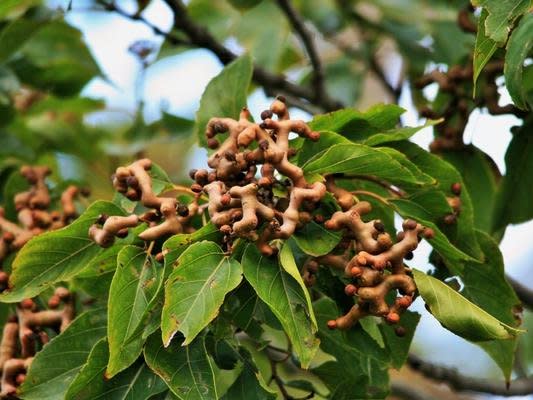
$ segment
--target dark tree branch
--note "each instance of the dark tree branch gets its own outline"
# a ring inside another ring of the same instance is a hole
[[[287,18],[299,36],[310,59],[313,70],[313,78],[312,82],[315,90],[315,94],[317,98],[327,95],[324,79],[324,70],[313,39],[312,34],[305,25],[305,24],[302,18],[295,9],[289,0],[277,0],[278,5],[282,11],[286,14]]]
[[[203,27],[196,24],[189,16],[186,8],[181,0],[164,0],[174,14],[174,27],[184,33],[193,45],[210,50],[215,54],[224,65],[229,63],[234,60],[237,56],[232,52],[220,43]],[[332,111],[343,107],[342,103],[329,97],[326,93],[318,98],[313,89],[301,86],[288,81],[284,76],[274,74],[256,65],[255,64],[253,74],[253,79],[262,86],[278,92],[289,94],[296,97],[302,98],[318,106],[326,111]]]
[[[530,289],[523,285],[519,282],[512,278],[508,275],[506,275],[506,278],[513,288],[524,307],[529,308],[527,309],[533,310],[533,290]]]
[[[428,397],[426,393],[418,390],[414,387],[403,382],[393,381],[391,384],[391,394],[396,397],[407,400],[427,400]]]
[[[522,378],[511,381],[509,385],[502,381],[490,380],[463,376],[455,369],[433,364],[422,359],[414,355],[409,355],[408,360],[408,365],[413,369],[420,372],[426,377],[433,380],[441,381],[457,391],[466,391],[486,393],[502,396],[517,396],[533,394],[533,378]]]

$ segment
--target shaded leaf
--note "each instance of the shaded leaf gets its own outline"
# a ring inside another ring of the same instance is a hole
[[[175,340],[169,347],[165,347],[161,341],[161,335],[157,332],[148,338],[144,351],[145,360],[150,368],[158,375],[162,378],[171,390],[179,399],[186,400],[193,400],[198,399],[202,400],[213,399],[218,399],[217,389],[215,382],[215,374],[213,368],[212,361],[206,350],[204,338],[205,337],[201,336],[187,346],[181,346]]]
[[[390,360],[386,350],[381,348],[359,325],[347,331],[339,330],[328,330],[327,321],[340,315],[340,311],[331,299],[324,297],[314,303],[316,313],[319,326],[319,335],[321,342],[320,349],[335,357],[337,361],[329,361],[311,370],[326,384],[330,392],[329,397],[333,399],[349,400],[354,399],[384,399],[388,391],[388,367]]]
[[[116,376],[112,379],[106,379],[104,375],[109,357],[108,346],[106,339],[102,339],[96,343],[88,357],[87,362],[76,377],[71,383],[65,396],[65,400],[94,400],[98,399],[121,400],[146,400],[159,393],[164,392],[167,388],[166,384],[156,375],[151,371],[145,363],[141,361],[136,363],[126,370]]]
[[[70,384],[85,364],[93,346],[106,334],[106,315],[103,309],[97,309],[86,312],[75,319],[65,331],[50,341],[35,357],[28,372],[26,379],[20,389],[20,396],[25,399],[46,400],[55,400],[64,397]]]
[[[399,323],[396,327],[386,324],[380,324],[380,329],[387,347],[390,353],[392,368],[400,369],[406,361],[408,354],[415,332],[417,326],[421,316],[417,313],[408,310],[401,315],[401,319]],[[405,334],[402,336],[398,336],[395,332],[395,330],[399,325],[405,330]]]
[[[384,143],[391,142],[399,141],[408,139],[421,130],[428,127],[436,125],[442,122],[444,120],[440,119],[441,120],[428,120],[424,125],[416,127],[403,127],[389,130],[371,135],[366,139],[361,143],[369,146],[376,146]]]
[[[294,278],[299,285],[303,294],[304,294],[307,304],[307,308],[310,317],[315,329],[317,329],[317,324],[312,305],[311,299],[307,288],[303,280],[294,258],[290,244],[285,241],[279,254],[280,264],[286,272]]]
[[[472,5],[484,7],[488,14],[485,20],[485,32],[488,37],[500,44],[505,43],[513,23],[516,18],[527,12],[527,11],[531,5],[531,0],[472,0]]]
[[[526,14],[520,21],[519,25],[513,30],[507,45],[507,50],[505,58],[504,72],[506,87],[515,105],[519,108],[524,110],[528,108],[524,89],[523,78],[523,71],[524,63],[530,52],[533,47],[533,39],[531,32],[533,29],[533,14]]]
[[[313,221],[312,221],[304,225],[304,227],[296,231],[292,238],[305,253],[314,256],[320,256],[329,253],[339,242],[341,238],[341,232],[327,230],[321,225]]]
[[[262,255],[254,244],[249,244],[246,248],[242,261],[244,276],[256,291],[258,295],[269,307],[281,323],[291,342],[295,352],[304,368],[308,367],[318,348],[319,342],[315,337],[316,329],[311,319],[304,294],[296,281],[282,269],[276,257],[266,257]]]

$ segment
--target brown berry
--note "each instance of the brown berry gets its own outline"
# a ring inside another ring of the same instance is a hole
[[[400,317],[398,313],[394,312],[390,312],[386,315],[386,319],[387,323],[391,324],[395,324],[399,322],[400,321]]]
[[[0,284],[5,284],[7,283],[9,279],[9,275],[4,271],[0,271]]]
[[[354,277],[358,277],[362,275],[363,273],[363,269],[360,267],[356,267],[358,266],[351,268],[350,272],[353,278]]]
[[[286,103],[286,99],[285,96],[281,95],[279,95],[275,98],[278,100],[284,103]]]
[[[20,302],[20,307],[23,309],[28,309],[28,310],[32,309],[35,305],[34,301],[31,299],[25,299]]]
[[[404,230],[412,230],[416,229],[417,225],[417,222],[411,219],[408,219],[404,221],[402,226]]]
[[[345,294],[348,296],[355,296],[357,293],[358,289],[355,285],[351,284],[347,284],[345,288]]]
[[[15,383],[16,381],[17,386],[19,386],[23,384],[26,378],[26,374],[22,373],[18,373],[15,379]]]
[[[191,169],[189,172],[189,176],[193,181],[195,178],[195,176],[198,170],[196,169]]]
[[[273,114],[271,110],[264,110],[260,115],[261,119],[264,120],[272,118]]]
[[[397,326],[394,331],[395,331],[396,336],[400,337],[404,337],[406,333],[406,329],[405,328],[401,326]]]
[[[411,297],[407,296],[402,296],[396,300],[397,305],[405,309],[409,307],[412,303],[412,301]]]
[[[2,236],[2,238],[7,244],[12,243],[15,239],[15,235],[11,232],[4,232]]]
[[[423,232],[423,236],[427,239],[430,240],[434,238],[435,237],[435,233],[434,233],[433,229],[429,228],[425,228]]]
[[[225,194],[221,195],[220,200],[222,206],[226,206],[230,204],[231,200],[232,199],[230,194],[228,193],[223,193]]]
[[[203,187],[200,185],[196,183],[195,183],[191,185],[191,190],[196,193],[199,193],[203,191]]]
[[[444,217],[443,222],[447,225],[453,225],[457,223],[457,217],[456,215],[452,213],[453,214],[449,214]]]
[[[50,297],[48,301],[48,307],[51,309],[57,309],[60,304],[60,300],[59,296],[55,295],[54,295]]]
[[[177,214],[182,217],[187,217],[189,214],[189,208],[184,204],[179,204],[177,207]]]
[[[218,140],[214,139],[215,138],[211,138],[207,140],[207,145],[210,149],[214,149],[218,148],[219,144]]]
[[[385,227],[383,223],[379,220],[375,220],[373,225],[375,229],[379,232],[385,232]]]
[[[461,194],[461,190],[462,188],[460,183],[458,182],[456,182],[451,185],[451,192],[456,195],[459,196]]]
[[[331,330],[333,330],[337,328],[337,324],[336,320],[329,320],[327,323],[328,328]]]

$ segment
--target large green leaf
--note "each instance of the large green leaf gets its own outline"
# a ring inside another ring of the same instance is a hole
[[[321,115],[316,115],[309,124],[311,128],[316,131],[331,131],[340,134],[353,141],[361,141],[366,139],[373,134],[380,133],[395,128],[399,120],[400,116],[405,110],[398,106],[391,104],[387,105],[379,104],[374,106],[365,112],[360,112],[353,109],[345,109]]]
[[[184,251],[178,259],[165,285],[165,302],[163,307],[161,328],[162,328],[163,341],[167,347],[175,334],[179,331],[183,333],[185,338],[183,345],[189,344],[217,315],[227,293],[236,288],[242,279],[242,268],[238,261],[227,256],[219,246],[212,242],[205,241],[192,245]]]
[[[109,357],[108,344],[106,339],[102,339],[93,346],[86,363],[76,377],[71,383],[65,396],[65,400],[94,400],[98,399],[119,400],[147,400],[157,394],[167,390],[166,384],[156,375],[152,372],[144,362],[140,361],[135,364],[112,379],[105,378],[105,371]]]
[[[244,55],[231,63],[224,68],[221,73],[211,80],[207,86],[202,96],[199,108],[196,114],[196,135],[200,144],[205,147],[207,142],[204,132],[210,118],[217,117],[228,117],[238,119],[241,109],[246,106],[247,92],[252,76],[252,61],[250,55]]]
[[[4,63],[20,49],[35,34],[49,22],[49,18],[39,18],[33,19],[21,17],[11,22],[0,31],[0,41],[2,45],[0,48],[0,64]]]
[[[246,279],[256,291],[260,299],[264,301],[272,311],[280,322],[291,341],[295,352],[304,368],[308,367],[318,348],[319,342],[315,337],[316,329],[312,321],[305,296],[297,282],[280,266],[277,257],[263,257],[254,244],[249,244],[246,248],[242,260],[243,271]]]
[[[286,272],[294,278],[299,285],[306,299],[308,312],[315,329],[317,329],[317,323],[312,306],[310,295],[301,275],[297,265],[289,242],[284,242],[281,250],[279,254],[279,258],[280,264]]]
[[[319,174],[328,174],[343,173],[351,175],[366,175],[380,178],[392,183],[398,182],[399,183],[405,182],[422,186],[424,182],[418,182],[416,178],[411,171],[384,151],[360,144],[353,143],[351,144],[337,144],[318,154],[309,160],[303,165],[304,173],[308,175]]]
[[[533,218],[533,208],[531,202],[533,195],[533,138],[530,131],[533,126],[532,122],[528,122],[515,133],[508,147],[505,155],[506,169],[506,174],[503,179],[496,197],[496,202],[494,211],[492,232],[494,232],[506,227],[510,223],[515,224],[527,221]]]
[[[90,206],[77,220],[65,228],[40,235],[34,238],[21,249],[13,263],[13,271],[10,277],[10,289],[0,295],[0,301],[11,302],[19,301],[36,295],[57,282],[70,279],[96,261],[101,261],[107,254],[117,251],[112,247],[103,249],[89,238],[88,234],[89,228],[98,218],[100,214],[113,215],[124,215],[123,211],[111,202],[97,201]]]
[[[507,50],[505,58],[505,62],[504,71],[506,87],[516,106],[524,110],[528,108],[523,80],[523,69],[525,60],[530,54],[533,44],[533,38],[531,34],[533,27],[533,14],[526,14],[520,21],[519,25],[513,30],[507,45]]]
[[[321,342],[320,349],[335,357],[337,361],[329,361],[311,370],[326,384],[330,392],[330,398],[337,400],[366,399],[384,399],[388,391],[388,370],[390,361],[388,352],[377,344],[374,339],[359,326],[346,331],[340,330],[329,330],[326,322],[342,313],[331,299],[324,297],[314,303],[319,325],[319,334]]]
[[[64,397],[70,384],[85,364],[93,346],[106,334],[106,315],[105,310],[95,309],[78,316],[65,331],[50,341],[35,357],[28,372],[26,379],[20,390],[20,396],[25,399],[46,400],[56,400]]]
[[[165,381],[168,386],[179,399],[186,400],[215,400],[219,398],[215,382],[215,375],[213,363],[207,352],[203,335],[199,337],[187,346],[180,346],[175,340],[169,347],[165,347],[161,341],[161,335],[157,332],[149,337],[144,350],[145,359],[150,368]]]
[[[475,44],[473,64],[473,71],[474,95],[475,97],[476,84],[478,77],[483,69],[497,49],[498,45],[495,41],[486,35],[485,30],[485,22],[488,14],[485,8],[483,9],[477,25],[478,29],[477,31]]]
[[[433,126],[442,122],[442,118],[441,120],[429,120],[423,125],[415,127],[403,127],[389,130],[377,133],[370,136],[361,142],[364,144],[370,146],[376,146],[384,143],[391,142],[399,141],[408,139],[421,130],[428,127]]]
[[[320,131],[320,137],[318,141],[304,140],[302,146],[299,148],[297,153],[298,165],[303,165],[310,159],[314,156],[336,144],[348,144],[352,143],[350,140],[339,134],[331,131]]]
[[[531,0],[472,0],[473,5],[482,7],[486,10],[488,14],[485,20],[485,31],[486,35],[499,44],[504,44],[506,40],[515,19],[528,11],[531,6]]]
[[[492,340],[510,339],[515,337],[520,331],[515,328],[504,323],[464,297],[448,285],[437,279],[422,272],[417,270],[413,270],[413,274],[420,294],[424,300],[433,316],[447,329],[461,337],[473,342],[480,342]]]
[[[83,40],[81,32],[63,20],[56,19],[45,26],[32,36],[31,40],[27,42],[20,52],[23,57],[13,60],[11,64],[21,79],[32,85],[64,96],[78,93],[90,79],[101,73],[99,67]]]
[[[247,400],[251,399],[258,400],[274,400],[277,398],[275,393],[271,392],[265,384],[261,384],[259,373],[254,371],[250,368],[245,367],[240,374],[235,382],[230,387],[226,393],[222,398],[222,400]]]
[[[503,259],[497,243],[488,234],[477,230],[478,240],[485,255],[486,263],[471,263],[467,264],[461,277],[464,287],[462,294],[468,299],[474,302],[490,314],[510,326],[517,326],[515,312],[520,309],[520,302],[514,290],[506,280],[505,276]],[[513,338],[508,340],[483,342],[478,343],[494,360],[501,369],[505,379],[509,380],[512,371],[517,340]]]
[[[304,227],[298,230],[292,237],[299,247],[307,254],[314,256],[320,256],[329,253],[339,242],[341,238],[341,232],[331,231],[326,229],[322,226],[313,221],[312,221],[304,225]]]
[[[131,338],[131,335],[143,321],[143,316],[148,312],[148,308],[157,292],[163,273],[163,268],[155,263],[151,255],[146,253],[142,248],[134,246],[125,246],[119,253],[117,259],[117,268],[111,284],[108,302],[108,323],[109,361],[105,377],[110,378],[131,365],[141,353],[144,342],[141,334]]]

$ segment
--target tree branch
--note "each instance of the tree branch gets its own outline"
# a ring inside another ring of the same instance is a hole
[[[533,290],[530,289],[523,285],[519,282],[512,278],[508,275],[506,275],[506,278],[516,293],[520,301],[522,302],[523,306],[533,311]]]
[[[410,367],[430,379],[444,382],[456,391],[468,391],[486,393],[502,396],[517,396],[533,394],[533,378],[522,378],[511,381],[509,385],[502,381],[490,380],[463,376],[455,369],[433,364],[422,359],[414,355],[410,354],[407,362]]]
[[[219,60],[225,65],[234,60],[237,56],[232,52],[220,43],[203,27],[196,24],[189,16],[186,8],[181,0],[164,0],[174,14],[174,27],[184,33],[193,45],[212,51]],[[263,86],[279,92],[285,93],[305,99],[314,104],[327,111],[332,111],[343,107],[342,103],[329,97],[325,93],[318,98],[314,90],[290,82],[283,76],[274,74],[256,65],[255,64],[253,74],[253,79],[258,83]]]
[[[312,37],[312,33],[307,28],[302,18],[291,4],[290,0],[277,0],[279,8],[286,14],[287,18],[297,33],[299,35],[309,57],[313,70],[313,78],[312,82],[315,90],[315,96],[318,98],[327,95],[324,79],[325,79],[323,67],[314,42]]]

